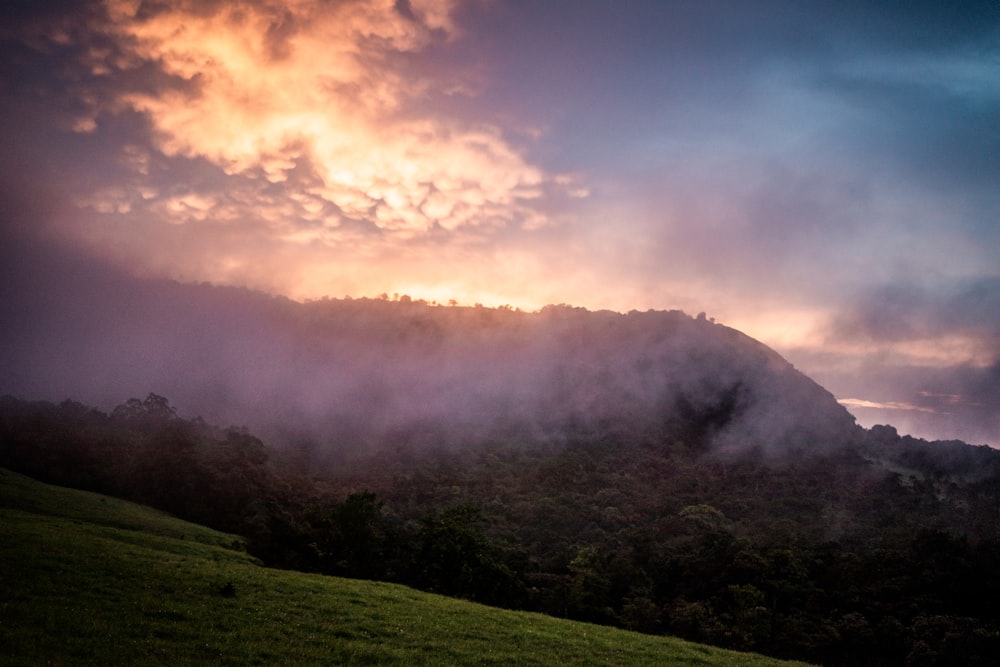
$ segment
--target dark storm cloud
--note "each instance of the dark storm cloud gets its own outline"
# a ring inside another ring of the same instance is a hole
[[[828,346],[855,346],[863,350],[845,373],[832,372],[820,379],[838,387],[842,395],[861,390],[870,405],[858,404],[856,412],[866,425],[878,421],[899,424],[903,430],[939,439],[960,438],[970,442],[996,444],[1000,441],[1000,277],[982,277],[941,285],[929,281],[881,286],[862,297],[852,306],[843,310],[831,325]],[[858,377],[867,381],[864,385],[858,385]]]
[[[883,169],[890,167],[906,176],[918,179],[921,185],[973,194],[1000,180],[1000,90],[988,88],[997,78],[987,64],[970,62],[937,62],[928,54],[915,63],[887,64],[883,71],[834,72],[817,83],[818,87],[839,97],[862,116],[852,133],[854,141],[863,146],[875,157],[875,166]],[[877,158],[880,154],[890,160]]]
[[[871,42],[885,49],[914,49],[919,50],[949,48],[956,44],[995,42],[998,16],[1000,11],[992,0],[976,0],[957,3],[943,3],[932,0],[893,0],[875,3],[859,0],[851,2],[829,3],[823,2],[795,3],[803,13],[803,18],[811,17],[815,25],[822,26],[834,25],[841,32],[853,34],[860,43]]]
[[[147,118],[115,103],[124,92],[158,94],[168,90],[188,90],[193,83],[165,74],[156,62],[136,60],[124,51],[120,42],[109,34],[109,17],[101,2],[6,3],[0,11],[0,94],[0,121],[4,130],[0,138],[6,150],[0,156],[6,174],[32,173],[40,186],[61,193],[64,198],[84,195],[131,177],[132,168],[121,160],[125,146],[151,147],[151,129]]]
[[[1000,364],[983,365],[963,364],[932,368],[916,365],[894,364],[874,356],[867,362],[871,379],[865,387],[870,396],[879,399],[866,406],[849,406],[862,424],[868,426],[877,423],[895,424],[901,432],[915,434],[925,438],[941,440],[960,439],[973,444],[988,444],[996,447],[1000,439]]]
[[[989,276],[961,281],[948,285],[914,283],[883,285],[862,296],[852,310],[842,313],[832,328],[833,339],[868,339],[888,342],[931,339],[954,334],[968,336],[987,343],[992,342],[996,354],[1000,359],[1000,277]]]
[[[998,201],[994,185],[1000,178],[1000,9],[996,3],[840,3],[817,16],[817,24],[830,26],[825,36],[834,58],[819,58],[805,65],[814,72],[806,84],[846,105],[844,111],[853,116],[833,138],[851,143],[867,160],[873,174],[891,172],[895,178],[913,179],[919,187],[960,194],[994,206]]]

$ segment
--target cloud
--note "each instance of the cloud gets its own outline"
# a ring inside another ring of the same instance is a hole
[[[891,401],[883,402],[854,398],[847,398],[843,399],[838,399],[838,402],[848,408],[869,408],[881,410],[895,410],[912,411],[935,412],[933,409],[912,404]]]
[[[939,354],[950,349],[953,354],[966,355],[964,361],[984,365],[992,363],[1000,354],[1000,277],[974,276],[969,278],[945,280],[938,276],[936,281],[923,284],[916,280],[908,283],[894,283],[881,285],[861,294],[836,317],[830,327],[829,343],[845,343],[881,342],[895,345],[900,349],[907,345],[926,344],[930,347],[937,346]]]
[[[855,414],[862,425],[870,426],[879,422],[896,425],[900,432],[913,434],[930,439],[960,439],[974,444],[987,443],[997,447],[1000,443],[1000,363],[985,367],[956,366],[933,369],[873,364],[867,374],[863,373],[853,378],[853,383],[882,398],[878,400],[856,399],[841,399],[841,403]]]
[[[32,95],[16,90],[4,115],[25,129],[11,138],[20,155],[66,174],[59,186],[74,199],[79,211],[58,232],[142,273],[250,286],[300,297],[399,291],[401,285],[422,286],[434,294],[455,288],[454,297],[486,300],[453,276],[441,281],[439,266],[460,259],[481,268],[526,246],[518,240],[563,222],[558,202],[589,195],[576,177],[543,169],[489,115],[452,113],[456,98],[473,94],[463,78],[470,69],[444,53],[463,38],[451,0],[366,0],[227,3],[174,1],[158,3],[110,0],[15,16],[20,24],[3,45],[13,61],[34,67]],[[415,275],[390,262],[410,255],[409,268],[424,267]],[[492,266],[492,293],[503,267]],[[535,142],[538,137],[518,134],[520,141]]]
[[[840,402],[854,411],[862,424],[893,423],[901,431],[939,439],[959,438],[971,442],[1000,443],[1000,283],[996,277],[983,276],[946,280],[937,275],[936,279],[878,285],[842,305],[825,328],[828,336],[812,350],[794,350],[788,354],[797,364],[810,367],[812,377],[844,399]]]
[[[990,369],[1000,356],[996,266],[1000,123],[996,3],[784,3],[758,8],[637,1],[624,11],[606,2],[510,3],[419,0],[55,1],[0,5],[0,167],[9,186],[15,173],[44,184],[43,194],[74,205],[18,211],[4,224],[46,225],[51,233],[146,275],[249,286],[298,298],[400,292],[431,299],[535,308],[559,302],[611,309],[679,308],[707,314],[772,344],[841,397],[956,411],[958,405],[933,404],[919,393],[993,396]],[[930,418],[932,412],[896,410],[894,414]],[[969,416],[987,410],[962,403]]]
[[[407,235],[482,226],[536,226],[544,221],[529,205],[549,178],[508,143],[498,127],[486,124],[472,126],[441,116],[416,116],[409,113],[413,103],[439,94],[444,83],[423,77],[406,60],[433,42],[455,37],[450,1],[415,1],[400,5],[391,1],[326,3],[300,0],[294,2],[239,4],[172,3],[150,14],[131,2],[109,2],[110,30],[135,63],[153,62],[181,85],[153,91],[124,92],[116,102],[149,116],[157,149],[168,156],[203,158],[227,173],[254,179],[263,187],[285,185],[286,206],[302,205],[314,214],[322,211],[334,227],[345,219],[363,219],[385,232]],[[315,178],[307,185],[292,179],[292,171],[306,164]]]

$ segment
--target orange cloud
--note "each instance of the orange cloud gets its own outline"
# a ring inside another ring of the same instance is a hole
[[[330,228],[345,219],[364,220],[384,231],[406,238],[435,229],[452,230],[504,226],[538,227],[546,221],[531,205],[546,183],[557,183],[513,148],[494,125],[471,126],[447,118],[416,114],[410,109],[452,83],[429,80],[405,65],[405,58],[435,41],[455,37],[451,0],[411,0],[404,15],[392,0],[329,3],[312,0],[250,3],[220,3],[207,9],[204,3],[179,0],[148,16],[135,1],[108,0],[114,31],[133,62],[153,62],[188,85],[161,93],[125,93],[118,102],[147,115],[153,123],[157,148],[166,155],[207,159],[228,173],[284,186],[286,202],[269,207],[306,220],[322,218],[329,224],[316,226],[313,237],[301,226],[283,230],[289,239],[323,241]],[[226,211],[182,202],[183,206],[165,204],[183,218],[203,211],[208,220]],[[306,187],[292,182],[291,173],[305,164],[318,178]]]

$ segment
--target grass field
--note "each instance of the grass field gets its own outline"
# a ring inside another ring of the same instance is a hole
[[[240,538],[190,524],[153,510],[95,494],[48,486],[0,468],[0,663],[7,665],[577,665],[775,665],[791,663],[533,614],[506,611],[424,593],[396,585],[341,579],[265,568],[241,550]]]

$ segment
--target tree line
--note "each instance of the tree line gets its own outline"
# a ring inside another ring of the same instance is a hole
[[[502,441],[410,455],[387,448],[338,466],[316,469],[286,450],[273,451],[249,431],[180,418],[165,397],[151,394],[105,413],[72,401],[57,404],[0,398],[0,464],[46,481],[123,497],[246,537],[249,550],[268,565],[351,577],[392,581],[451,596],[654,633],[667,633],[711,644],[834,665],[991,665],[1000,646],[1000,480],[995,453],[957,443],[922,443],[881,427],[861,441],[775,459],[716,456],[700,447],[695,425],[681,422],[654,432],[621,434],[611,427],[576,432],[562,445],[543,448]]]

